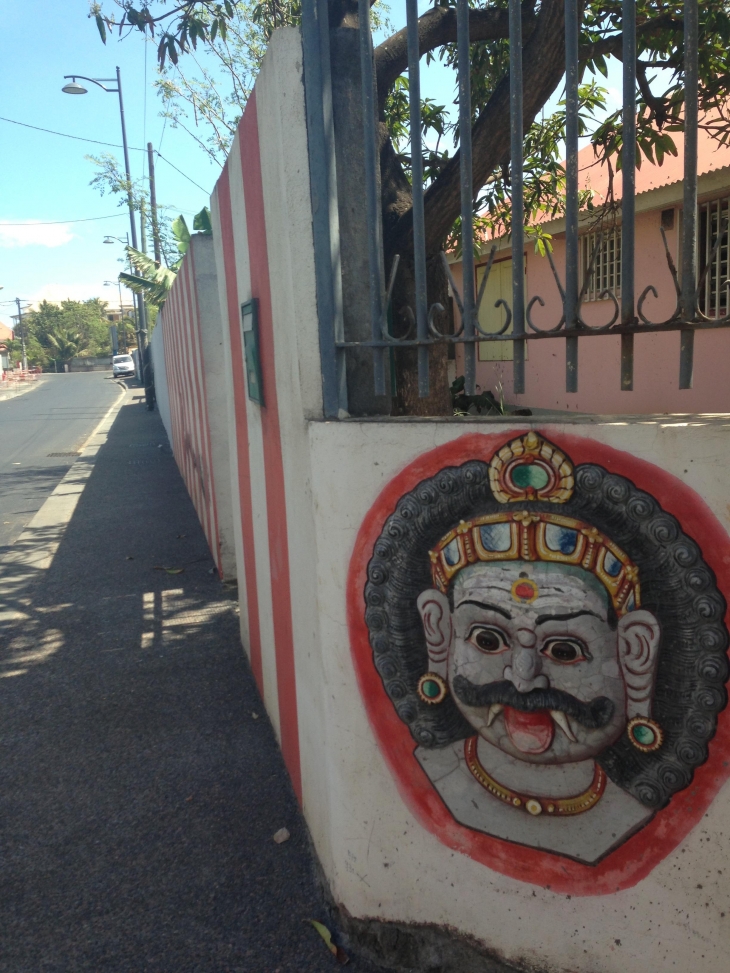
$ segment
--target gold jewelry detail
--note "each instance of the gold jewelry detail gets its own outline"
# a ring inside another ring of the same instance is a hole
[[[660,749],[664,741],[664,731],[657,722],[647,717],[634,717],[627,723],[627,733],[630,743],[641,752],[648,753],[654,752]]]
[[[501,503],[541,500],[557,503],[564,503],[572,496],[575,483],[573,465],[563,452],[532,430],[501,448],[492,458],[489,469],[490,486],[495,497]]]
[[[569,816],[583,813],[596,805],[604,793],[608,777],[600,766],[596,763],[593,779],[589,788],[581,794],[567,798],[548,798],[529,796],[514,791],[498,783],[484,768],[478,758],[477,751],[478,736],[472,736],[465,741],[465,759],[470,771],[481,786],[494,796],[505,803],[524,810],[535,817],[543,813],[556,817]]]
[[[439,674],[432,672],[428,672],[420,677],[417,686],[417,691],[420,699],[424,702],[430,705],[441,703],[445,699],[448,694],[448,687],[446,682]]]
[[[447,533],[429,553],[434,586],[445,594],[453,577],[470,563],[501,561],[537,561],[573,565],[591,572],[605,587],[619,616],[640,606],[639,570],[621,549],[589,524],[558,514],[518,510],[485,515],[464,521]]]

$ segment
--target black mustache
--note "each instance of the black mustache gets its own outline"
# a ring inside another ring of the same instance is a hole
[[[502,704],[526,712],[533,712],[539,710],[560,710],[589,729],[597,729],[606,726],[614,716],[615,704],[605,696],[598,697],[586,703],[566,692],[555,688],[536,689],[526,693],[519,692],[511,682],[505,680],[481,685],[475,684],[462,675],[458,675],[453,679],[452,688],[454,693],[463,704],[472,707],[485,707],[495,704]]]

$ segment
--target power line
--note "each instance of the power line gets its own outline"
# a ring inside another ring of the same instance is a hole
[[[180,170],[172,163],[167,159],[161,155],[158,150],[157,154],[158,158],[165,162],[169,165],[174,169],[187,180],[203,192],[207,194],[210,192],[205,189]]]
[[[121,144],[109,143],[59,132],[0,116],[0,121],[2,121],[42,132],[89,143],[118,148],[123,148]],[[133,151],[145,151],[145,150],[134,147],[128,147]]]
[[[59,132],[0,116],[0,120],[9,123],[50,134],[71,139],[104,146],[118,148],[123,148],[123,146],[118,144],[104,142]],[[162,156],[160,152],[156,151],[157,157],[169,165],[184,178],[203,192],[207,194],[208,190],[205,189],[188,176],[166,158]],[[135,147],[128,147],[133,151],[137,151],[146,152],[146,150]]]
[[[43,222],[29,221],[16,223],[4,222],[0,222],[0,227],[36,226],[57,225],[69,223],[74,223],[96,221],[126,216],[128,214],[122,213],[117,213],[111,215],[92,218],[75,219],[59,221],[51,221]]]

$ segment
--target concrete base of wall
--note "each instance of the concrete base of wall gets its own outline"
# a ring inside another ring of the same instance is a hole
[[[340,925],[352,949],[369,960],[397,973],[483,973],[544,973],[536,967],[508,963],[472,939],[446,927],[410,924],[353,918],[340,909]]]

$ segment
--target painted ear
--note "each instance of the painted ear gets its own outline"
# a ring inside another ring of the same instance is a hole
[[[623,616],[618,623],[618,642],[619,658],[626,687],[627,697],[627,715],[629,719],[637,716],[650,717],[660,638],[660,626],[655,616],[647,610],[638,609]]]
[[[427,589],[418,596],[417,604],[421,617],[428,649],[429,661],[432,670],[446,678],[448,653],[451,645],[453,630],[449,602],[445,595],[436,589]]]

